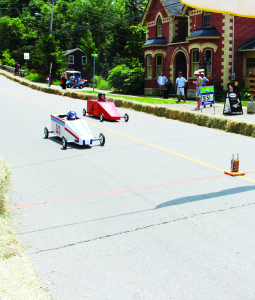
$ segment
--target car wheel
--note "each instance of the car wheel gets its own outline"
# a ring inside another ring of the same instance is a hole
[[[82,83],[79,87],[81,90],[83,87]]]
[[[71,88],[71,84],[70,83],[66,85],[68,86],[66,87]]]
[[[49,132],[47,127],[44,128],[44,134],[46,140],[49,136]]]
[[[100,122],[103,122],[104,118],[103,112],[100,116]]]
[[[67,147],[67,141],[65,137],[62,137],[62,143],[63,149],[65,149],[66,151]]]
[[[83,112],[83,116],[86,116],[86,109],[84,107]]]
[[[99,136],[100,141],[100,145],[103,146],[104,146],[105,142],[105,137],[101,132]]]
[[[128,122],[129,118],[129,115],[127,114],[125,114],[124,117],[125,122]]]

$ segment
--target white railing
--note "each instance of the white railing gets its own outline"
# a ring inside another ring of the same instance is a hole
[[[14,73],[15,69],[16,68],[9,66],[5,65],[1,65],[0,63],[0,68],[9,72]],[[25,70],[21,70],[20,68],[19,73],[19,75],[23,77],[24,76],[26,75],[26,71]]]

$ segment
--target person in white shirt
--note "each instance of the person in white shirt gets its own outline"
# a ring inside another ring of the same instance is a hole
[[[208,77],[207,79],[204,75],[204,72],[202,72],[201,71],[200,76],[202,79],[202,86],[207,86],[209,82]]]
[[[185,98],[185,94],[184,89],[187,83],[187,81],[183,76],[182,78],[182,74],[181,70],[178,74],[178,76],[176,80],[176,82],[175,89],[177,90],[177,94],[179,97],[178,102],[180,102],[180,98],[182,94],[184,102],[186,102]]]
[[[163,74],[163,72],[162,72],[157,81],[159,85],[160,94],[162,97],[162,95],[165,85],[168,81],[168,80]]]

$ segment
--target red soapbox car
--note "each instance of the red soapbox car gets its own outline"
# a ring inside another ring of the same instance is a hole
[[[104,93],[99,93],[98,98],[98,100],[94,100],[90,99],[87,100],[87,112],[85,108],[83,110],[83,117],[87,114],[93,115],[94,116],[99,117],[101,122],[105,119],[112,120],[119,120],[124,117],[125,122],[128,122],[129,118],[128,114],[123,115],[125,116],[120,116],[120,115],[114,103],[109,101],[106,101]]]

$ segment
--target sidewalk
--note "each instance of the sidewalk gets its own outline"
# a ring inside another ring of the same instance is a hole
[[[207,108],[202,107],[202,110],[194,110],[197,106],[196,100],[195,99],[193,103],[182,102],[178,103],[176,99],[176,102],[177,103],[170,103],[164,104],[166,103],[150,104],[151,105],[161,107],[167,107],[175,109],[187,111],[191,111],[197,114],[204,114],[215,115],[220,117],[238,121],[239,120],[255,123],[255,114],[247,114],[247,107],[243,107],[243,115],[223,115],[223,111],[224,105],[222,104],[218,104],[216,103],[213,107],[207,106],[205,107]],[[102,92],[106,94],[110,94],[115,95],[120,97],[123,96],[127,96],[132,97],[132,95],[125,95],[117,94],[111,91],[94,89],[94,91],[99,93]],[[77,89],[68,88],[65,90],[75,92],[75,91],[78,93],[82,91],[93,91],[93,88],[86,87],[81,90],[77,88]],[[51,89],[55,89],[62,90],[62,88],[58,85],[53,85],[49,88]],[[46,84],[33,82],[33,84],[35,84],[41,86],[46,86]],[[1,73],[5,73],[9,75],[11,74],[5,70],[1,70]],[[30,81],[26,79],[21,77],[22,80],[31,82]],[[169,100],[175,100],[174,98],[169,98]],[[157,99],[161,99],[163,98],[159,98],[155,97]],[[188,102],[190,102],[189,99]]]

